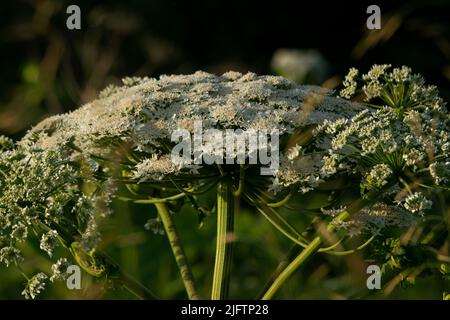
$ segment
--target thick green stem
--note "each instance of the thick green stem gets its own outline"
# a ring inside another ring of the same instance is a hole
[[[258,300],[262,299],[262,298],[266,292],[271,286],[272,284],[277,278],[280,274],[289,264],[301,251],[303,247],[297,244],[294,244],[289,250],[285,257],[283,259],[278,265],[272,276],[270,278],[266,283],[256,298]]]
[[[232,259],[232,249],[233,243],[232,235],[234,227],[234,200],[231,182],[224,179],[218,183],[217,198],[217,229],[216,252],[211,299],[214,300],[226,299],[228,295],[229,283]]]
[[[302,252],[283,270],[273,282],[262,298],[263,300],[267,300],[271,299],[288,278],[314,253],[318,251],[322,243],[322,239],[320,236],[316,236]],[[332,222],[327,227],[328,232],[334,231],[336,222],[340,222],[345,220],[351,215],[359,211],[364,207],[372,202],[375,197],[376,199],[376,194],[372,192],[367,195],[363,198],[357,200],[344,211],[334,218]]]
[[[270,287],[262,297],[263,300],[270,300],[282,285],[305,260],[314,252],[318,249],[321,243],[321,239],[318,235],[286,268],[282,271],[274,281]]]
[[[155,203],[156,208],[163,225],[171,247],[173,253],[182,278],[186,291],[188,295],[189,299],[200,299],[192,272],[187,259],[172,217],[165,203]]]

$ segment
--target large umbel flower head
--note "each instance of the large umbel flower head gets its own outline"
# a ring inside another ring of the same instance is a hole
[[[248,142],[244,151],[245,167],[236,164],[242,156],[237,150],[225,159],[223,154],[218,155],[223,164],[196,163],[196,159],[217,154],[204,144],[190,157],[191,162],[173,162],[171,155],[175,142],[171,140],[174,130],[186,129],[193,137],[195,133],[195,124],[200,122],[204,133],[207,129],[230,130],[240,130],[245,133],[263,129],[269,132],[276,129],[280,136],[280,148],[288,148],[295,141],[290,138],[303,130],[310,132],[312,128],[324,122],[350,117],[362,110],[364,106],[331,96],[331,92],[319,87],[298,85],[281,77],[269,76],[258,76],[252,73],[243,74],[235,72],[229,72],[221,76],[217,76],[203,72],[190,75],[161,76],[160,80],[145,78],[125,78],[121,87],[110,86],[100,94],[100,98],[69,114],[55,116],[45,120],[32,129],[19,144],[23,146],[31,145],[46,150],[63,150],[70,160],[86,163],[91,169],[93,178],[103,181],[110,179],[127,185],[128,191],[124,196],[131,199],[143,192],[147,196],[171,196],[183,190],[193,193],[211,188],[226,173],[238,189],[240,177],[245,170],[245,186],[250,189],[255,188],[264,190],[271,189],[274,176],[260,176],[260,163],[249,164],[249,154],[256,154],[266,150],[250,149]],[[222,143],[224,135],[217,138],[222,141],[209,140],[209,146]],[[190,197],[190,201],[200,209],[194,198]]]
[[[203,72],[197,72],[191,75],[162,76],[159,80],[144,78],[123,78],[124,85],[120,87],[110,86],[101,93],[100,98],[69,114],[56,116],[46,119],[30,131],[20,144],[36,145],[46,149],[57,149],[65,145],[73,149],[74,158],[83,156],[98,164],[102,158],[111,158],[111,152],[125,151],[124,164],[130,164],[130,170],[134,177],[138,177],[144,180],[157,180],[169,175],[174,176],[187,172],[191,174],[204,166],[187,166],[171,164],[169,157],[174,144],[171,140],[172,132],[181,129],[187,129],[193,135],[195,123],[201,122],[203,131],[211,128],[223,130],[231,129],[250,130],[278,130],[281,135],[293,134],[298,129],[321,123],[325,120],[335,120],[342,117],[349,117],[362,110],[360,105],[330,96],[331,92],[321,88],[312,86],[299,86],[292,82],[281,77],[269,76],[258,76],[252,73],[242,74],[235,72],[229,72],[221,76],[217,76]],[[208,153],[206,148],[200,151],[204,154]]]

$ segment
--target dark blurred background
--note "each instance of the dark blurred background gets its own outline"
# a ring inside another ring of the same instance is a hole
[[[371,2],[363,1],[353,4],[345,2],[301,1],[274,1],[268,2],[242,1],[176,1],[172,0],[130,1],[92,1],[20,0],[2,2],[0,6],[0,133],[19,136],[31,125],[50,114],[71,110],[96,97],[98,91],[111,83],[118,83],[120,78],[133,75],[157,77],[161,74],[190,73],[200,69],[219,74],[228,70],[251,71],[261,74],[277,73],[295,77],[297,64],[301,64],[303,58],[290,51],[282,50],[277,60],[283,67],[274,67],[274,56],[279,49],[315,50],[302,56],[312,64],[321,64],[318,76],[295,80],[320,83],[328,79],[334,79],[327,84],[333,87],[352,65],[366,70],[372,63],[390,63],[394,65],[408,65],[425,76],[429,82],[439,86],[445,99],[449,97],[450,66],[450,0],[378,2],[382,15],[382,28],[378,32],[366,29],[366,8]],[[81,7],[82,30],[66,29],[66,6],[77,3]]]
[[[334,88],[352,65],[366,71],[374,62],[409,66],[426,77],[428,83],[437,84],[446,102],[450,97],[450,1],[361,1],[357,4],[341,1],[274,1],[266,2],[230,0],[226,1],[176,1],[172,0],[130,1],[94,1],[22,0],[1,2],[0,7],[0,133],[19,139],[28,128],[49,115],[70,111],[95,98],[100,90],[112,83],[117,84],[125,76],[156,76],[174,73],[191,73],[199,69],[218,74],[231,70],[283,75],[301,83],[320,84]],[[112,241],[117,248],[115,256],[127,270],[166,298],[185,297],[166,240],[143,230],[144,218],[123,214],[117,217],[121,229]],[[243,244],[237,251],[237,263],[240,267],[232,285],[232,296],[237,298],[255,295],[288,246],[262,219],[257,229],[252,218],[241,214],[238,233]],[[353,264],[343,259],[339,262],[321,261],[308,279],[295,278],[284,290],[281,297],[302,298],[350,298],[354,286],[349,284],[355,276],[347,272]],[[189,253],[194,261],[194,271],[202,283],[202,292],[207,295],[213,260],[214,218],[196,233],[188,232],[195,227],[195,212],[177,218]],[[0,267],[0,297],[19,297],[23,281],[14,271]],[[425,282],[428,289],[424,291],[419,282],[415,291],[393,293],[400,297],[440,298],[441,283]],[[366,29],[367,7],[370,3],[380,5],[383,25],[380,31]],[[72,3],[81,7],[82,29],[70,31],[66,27],[66,9]],[[104,297],[102,293],[91,290],[80,293],[68,292],[62,287],[46,293],[46,297]],[[44,258],[30,263],[29,269],[37,269],[47,263]]]

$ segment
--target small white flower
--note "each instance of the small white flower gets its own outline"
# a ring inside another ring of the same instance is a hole
[[[337,170],[339,166],[339,157],[337,154],[334,154],[330,155],[324,156],[322,160],[323,164],[322,168],[321,170],[324,175],[331,175],[337,172]]]
[[[58,239],[58,232],[55,230],[51,230],[46,233],[42,235],[40,243],[40,249],[46,252],[47,252],[50,257],[52,256],[55,249],[58,245],[59,244]]]
[[[11,264],[15,264],[16,265],[20,264],[23,260],[23,257],[21,253],[17,248],[11,247],[5,247],[1,249],[0,250],[0,262],[4,263],[7,267]]]
[[[179,166],[184,165],[180,163],[174,163],[170,156],[158,156],[154,153],[151,157],[144,160],[136,165],[136,170],[134,173],[134,177],[137,178],[141,182],[149,180],[159,180],[163,179],[165,175],[177,173]]]
[[[362,89],[365,95],[365,101],[368,101],[374,98],[379,97],[383,89],[383,87],[381,83],[379,81],[375,80],[370,82],[365,85],[364,85]]]
[[[65,280],[67,277],[67,269],[69,265],[69,261],[65,258],[59,258],[56,263],[53,264],[51,268],[52,272],[52,276],[50,277],[50,281],[53,282],[57,280]]]
[[[403,82],[408,81],[411,79],[411,68],[410,68],[406,66],[402,66],[401,68],[396,68],[392,69],[392,72],[390,76],[390,79],[399,83]]]
[[[286,155],[289,160],[292,160],[296,158],[300,155],[300,152],[302,148],[300,145],[295,145],[295,146],[288,149]]]
[[[13,148],[14,146],[15,145],[13,140],[3,135],[0,135],[0,151],[4,150],[8,150]]]
[[[378,188],[378,189],[384,186],[388,183],[389,178],[392,176],[393,172],[389,166],[385,164],[376,164],[370,171],[366,178],[366,186],[370,189]]]
[[[429,169],[431,177],[433,178],[434,182],[436,185],[440,185],[443,183],[447,183],[450,179],[450,162],[444,162],[436,163],[438,162],[434,162],[429,165]]]
[[[408,153],[403,154],[403,158],[405,161],[407,165],[413,166],[413,165],[417,166],[420,162],[424,160],[425,156],[425,154],[415,148],[411,148]]]
[[[19,223],[13,226],[13,230],[11,234],[11,237],[15,239],[16,241],[21,242],[25,241],[27,239],[28,235],[28,227],[23,224],[24,223],[19,222]]]
[[[350,69],[343,82],[344,87],[345,88],[340,91],[340,96],[344,98],[350,99],[355,93],[357,88],[357,83],[355,79],[357,76],[359,72],[356,68],[350,68]]]
[[[423,211],[430,209],[432,206],[432,201],[428,200],[423,194],[419,192],[415,192],[407,197],[404,202],[404,207],[411,212],[414,213],[418,214],[423,215]]]
[[[367,74],[365,74],[362,76],[363,80],[370,81],[378,81],[379,78],[385,75],[387,69],[388,69],[392,66],[389,64],[381,64],[383,65],[374,64]]]

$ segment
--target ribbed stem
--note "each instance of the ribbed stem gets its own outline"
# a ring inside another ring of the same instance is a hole
[[[217,196],[217,230],[216,253],[211,298],[213,300],[227,299],[228,295],[229,283],[232,261],[232,251],[233,241],[232,237],[234,228],[234,199],[232,191],[232,186],[230,182],[225,180],[221,180],[218,185]]]
[[[266,292],[261,299],[266,300],[271,299],[288,278],[314,253],[318,251],[322,242],[321,236],[316,236],[312,241],[284,270],[280,273]],[[335,223],[346,220],[349,216],[359,211],[368,204],[372,202],[376,195],[374,193],[370,193],[365,197],[357,200],[349,206],[347,210],[343,211],[336,217],[333,220],[327,227],[328,232],[334,231],[335,227]]]
[[[158,212],[160,218],[162,222],[171,247],[173,253],[183,281],[186,291],[188,295],[189,299],[200,299],[192,272],[187,259],[183,248],[177,231],[175,227],[174,221],[165,203],[155,203],[155,206]]]

